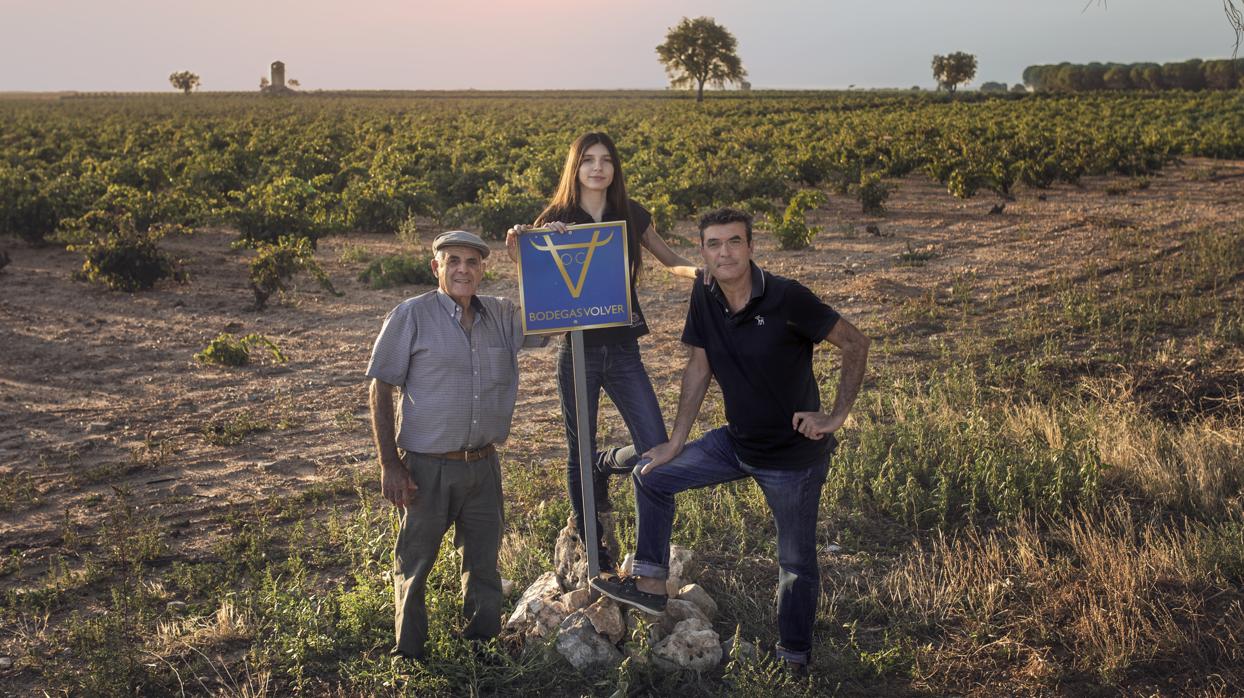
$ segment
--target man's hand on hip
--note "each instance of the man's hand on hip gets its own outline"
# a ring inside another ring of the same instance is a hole
[[[382,464],[382,491],[384,498],[394,505],[404,507],[413,504],[415,494],[418,488],[406,469],[400,464]]]
[[[819,412],[795,412],[792,422],[793,428],[809,439],[818,440],[840,429],[846,417],[838,418]]]

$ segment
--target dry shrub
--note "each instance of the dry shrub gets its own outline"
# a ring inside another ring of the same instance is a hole
[[[1230,413],[1176,425],[1163,422],[1146,414],[1140,404],[1116,386],[1093,386],[1101,406],[1094,423],[1096,446],[1107,469],[1106,478],[1126,491],[1137,493],[1158,504],[1207,517],[1238,516],[1244,503],[1244,417]]]
[[[210,647],[219,647],[235,641],[250,641],[255,634],[255,624],[248,614],[236,607],[232,601],[225,600],[215,613],[207,616],[168,620],[159,622],[153,640],[152,650],[159,656],[184,654],[188,650],[197,652]]]
[[[1035,525],[1020,519],[1009,531],[983,534],[971,529],[953,539],[938,537],[927,551],[917,546],[904,556],[883,582],[882,597],[938,639],[916,651],[914,674],[917,686],[942,691],[990,694],[1005,686],[1008,692],[1038,691],[1079,674],[1114,684],[1159,685],[1170,675],[1206,677],[1216,673],[1227,682],[1244,680],[1244,597],[1237,585],[1208,569],[1199,558],[1205,529],[1157,523],[1138,524],[1124,504],[1117,504],[1096,515],[1084,515],[1057,523],[1041,534]]]

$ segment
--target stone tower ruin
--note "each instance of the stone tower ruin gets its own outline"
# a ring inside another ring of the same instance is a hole
[[[274,61],[271,65],[271,71],[270,86],[275,90],[279,91],[286,88],[285,79],[285,64],[281,61]]]

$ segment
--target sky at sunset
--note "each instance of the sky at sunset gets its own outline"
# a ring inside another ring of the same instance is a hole
[[[755,88],[933,87],[929,64],[933,54],[961,50],[978,55],[979,69],[974,85],[987,80],[1017,83],[1024,67],[1034,63],[1167,61],[1231,56],[1234,40],[1219,0],[1110,0],[1104,5],[1084,0],[788,0],[750,1],[634,0],[617,3],[552,0],[503,1],[293,0],[0,0],[0,90],[165,91],[168,73],[186,68],[201,75],[203,90],[254,90],[271,61],[281,59],[305,89],[500,89],[661,88],[667,81],[653,49],[683,16],[712,16],[736,35],[743,63]]]

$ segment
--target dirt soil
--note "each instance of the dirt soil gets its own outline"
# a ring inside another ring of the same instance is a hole
[[[245,274],[250,252],[229,250],[233,235],[224,231],[203,231],[162,243],[185,264],[190,283],[164,282],[151,292],[126,294],[70,279],[82,257],[59,248],[28,248],[10,239],[0,244],[13,259],[0,273],[0,481],[12,490],[0,499],[0,554],[22,556],[21,571],[0,581],[5,587],[30,583],[70,529],[87,540],[105,512],[99,504],[118,490],[145,512],[155,514],[180,542],[171,548],[177,557],[191,557],[229,530],[225,514],[233,508],[273,496],[293,494],[360,469],[374,481],[364,373],[373,339],[387,310],[426,287],[372,290],[356,280],[363,262],[341,262],[343,248],[357,245],[376,255],[402,249],[392,236],[358,235],[321,239],[318,257],[343,296],[326,294],[310,279],[262,312],[254,312]],[[893,320],[903,302],[945,289],[964,273],[975,273],[974,293],[1010,295],[1080,267],[1090,259],[1107,266],[1105,239],[1114,230],[1131,227],[1172,233],[1244,223],[1244,162],[1191,160],[1152,179],[1149,188],[1108,196],[1106,188],[1129,180],[1086,180],[1082,186],[1023,191],[999,213],[989,213],[998,201],[989,194],[961,202],[922,177],[903,180],[883,216],[862,216],[854,199],[835,196],[814,218],[824,229],[810,250],[783,253],[768,236],[758,235],[755,255],[762,267],[802,281],[855,323],[873,334],[908,332]],[[555,348],[523,352],[520,394],[512,433],[501,454],[510,478],[529,466],[561,468],[565,449],[554,375]],[[640,298],[654,332],[643,341],[645,362],[671,422],[684,355],[679,345],[689,283],[654,267],[649,257]],[[225,368],[201,364],[193,356],[224,330],[239,336],[256,331],[274,340],[289,356],[288,363]],[[483,293],[516,297],[515,273],[496,242],[491,281],[484,282]],[[230,446],[206,439],[205,429],[228,420],[268,427]],[[602,415],[601,442],[620,443],[626,431],[610,407]],[[901,266],[897,256],[910,249],[937,253],[924,267]],[[694,241],[694,225],[683,221],[673,233]],[[439,230],[427,222],[425,243]],[[694,259],[695,246],[677,248]]]

